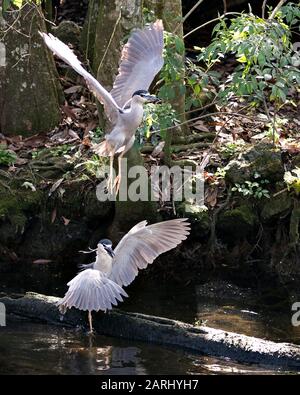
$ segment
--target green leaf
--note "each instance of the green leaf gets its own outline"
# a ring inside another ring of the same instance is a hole
[[[265,56],[263,52],[260,52],[257,59],[259,64],[261,65],[259,66],[264,66],[266,64],[266,60]]]
[[[3,12],[6,12],[9,7],[11,4],[11,0],[3,0]]]
[[[183,40],[177,36],[176,35],[175,42],[175,47],[177,52],[182,55],[184,54],[185,48]]]
[[[237,57],[237,61],[241,63],[246,63],[247,61],[247,59],[245,55],[246,54],[242,54],[238,59]]]

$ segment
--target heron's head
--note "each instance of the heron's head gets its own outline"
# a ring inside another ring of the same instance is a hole
[[[160,99],[154,95],[150,95],[148,91],[144,90],[138,90],[133,93],[132,98],[136,98],[134,99],[144,104],[145,103],[156,103],[160,102]]]
[[[107,239],[101,239],[98,244],[98,248],[102,249],[102,250],[107,252],[111,257],[115,257],[113,256],[115,255],[112,248],[112,244],[111,240]]]

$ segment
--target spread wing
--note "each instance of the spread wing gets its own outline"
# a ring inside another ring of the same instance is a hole
[[[108,117],[113,124],[116,122],[118,115],[119,108],[116,102],[110,93],[88,72],[83,68],[80,62],[77,57],[71,49],[65,44],[57,38],[50,34],[43,33],[39,32],[45,43],[51,51],[66,63],[70,66],[78,73],[83,76],[86,82],[89,89],[94,93],[97,98],[104,106],[105,111]]]
[[[147,28],[134,31],[130,37],[122,52],[121,62],[119,68],[119,72],[115,80],[111,94],[119,106],[123,107],[127,101],[131,99],[133,93],[138,90],[148,90],[155,76],[163,66],[163,48],[164,44],[163,37],[163,24],[161,20],[158,20]]]
[[[119,301],[123,301],[122,296],[128,296],[122,288],[110,280],[98,270],[90,269],[86,269],[73,278],[68,284],[69,288],[63,299],[58,302],[59,309],[63,313],[69,308],[75,307],[81,310],[88,311],[97,311],[101,310],[104,311],[112,309],[112,305],[116,305]]]
[[[190,224],[184,219],[174,219],[147,226],[147,222],[143,221],[135,226],[123,237],[114,251],[115,255],[113,262],[112,271],[109,278],[121,286],[126,286],[130,284],[137,275],[139,269],[144,269],[156,259],[161,254],[174,248],[189,236]]]

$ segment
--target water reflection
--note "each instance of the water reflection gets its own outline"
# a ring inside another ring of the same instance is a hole
[[[0,328],[0,374],[31,374],[93,374],[97,375],[110,374],[260,374],[279,374],[287,372],[276,368],[243,364],[224,359],[192,354],[179,350],[148,344],[99,336],[91,338],[79,330],[69,330],[43,325],[19,322]],[[196,286],[189,284],[160,284],[156,281],[142,282],[138,281],[126,290],[130,296],[121,307],[125,310],[166,317],[192,323],[200,323],[225,330],[277,341],[287,341],[300,344],[300,327],[291,326],[291,306],[285,303],[279,308],[261,302],[261,296],[254,291],[233,286],[227,283],[215,282]],[[62,295],[65,289],[46,290],[45,283],[36,284],[32,282],[22,286],[27,290]],[[0,291],[8,291],[8,284],[1,275]],[[51,283],[60,288],[60,283],[52,279]]]
[[[214,358],[200,355],[196,355],[180,350],[165,348],[154,345],[136,342],[130,342],[97,335],[91,338],[80,331],[72,330],[66,330],[45,325],[21,322],[11,324],[5,328],[0,328],[0,374],[91,374],[95,375],[126,374],[132,375],[161,374],[264,374],[298,373],[258,365],[240,364],[228,359]]]

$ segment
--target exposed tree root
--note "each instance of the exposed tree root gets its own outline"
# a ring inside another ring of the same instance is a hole
[[[181,145],[175,145],[171,147],[172,152],[175,153],[176,153],[193,149],[206,148],[210,146],[211,145],[210,143],[202,142],[198,142],[196,143]]]

